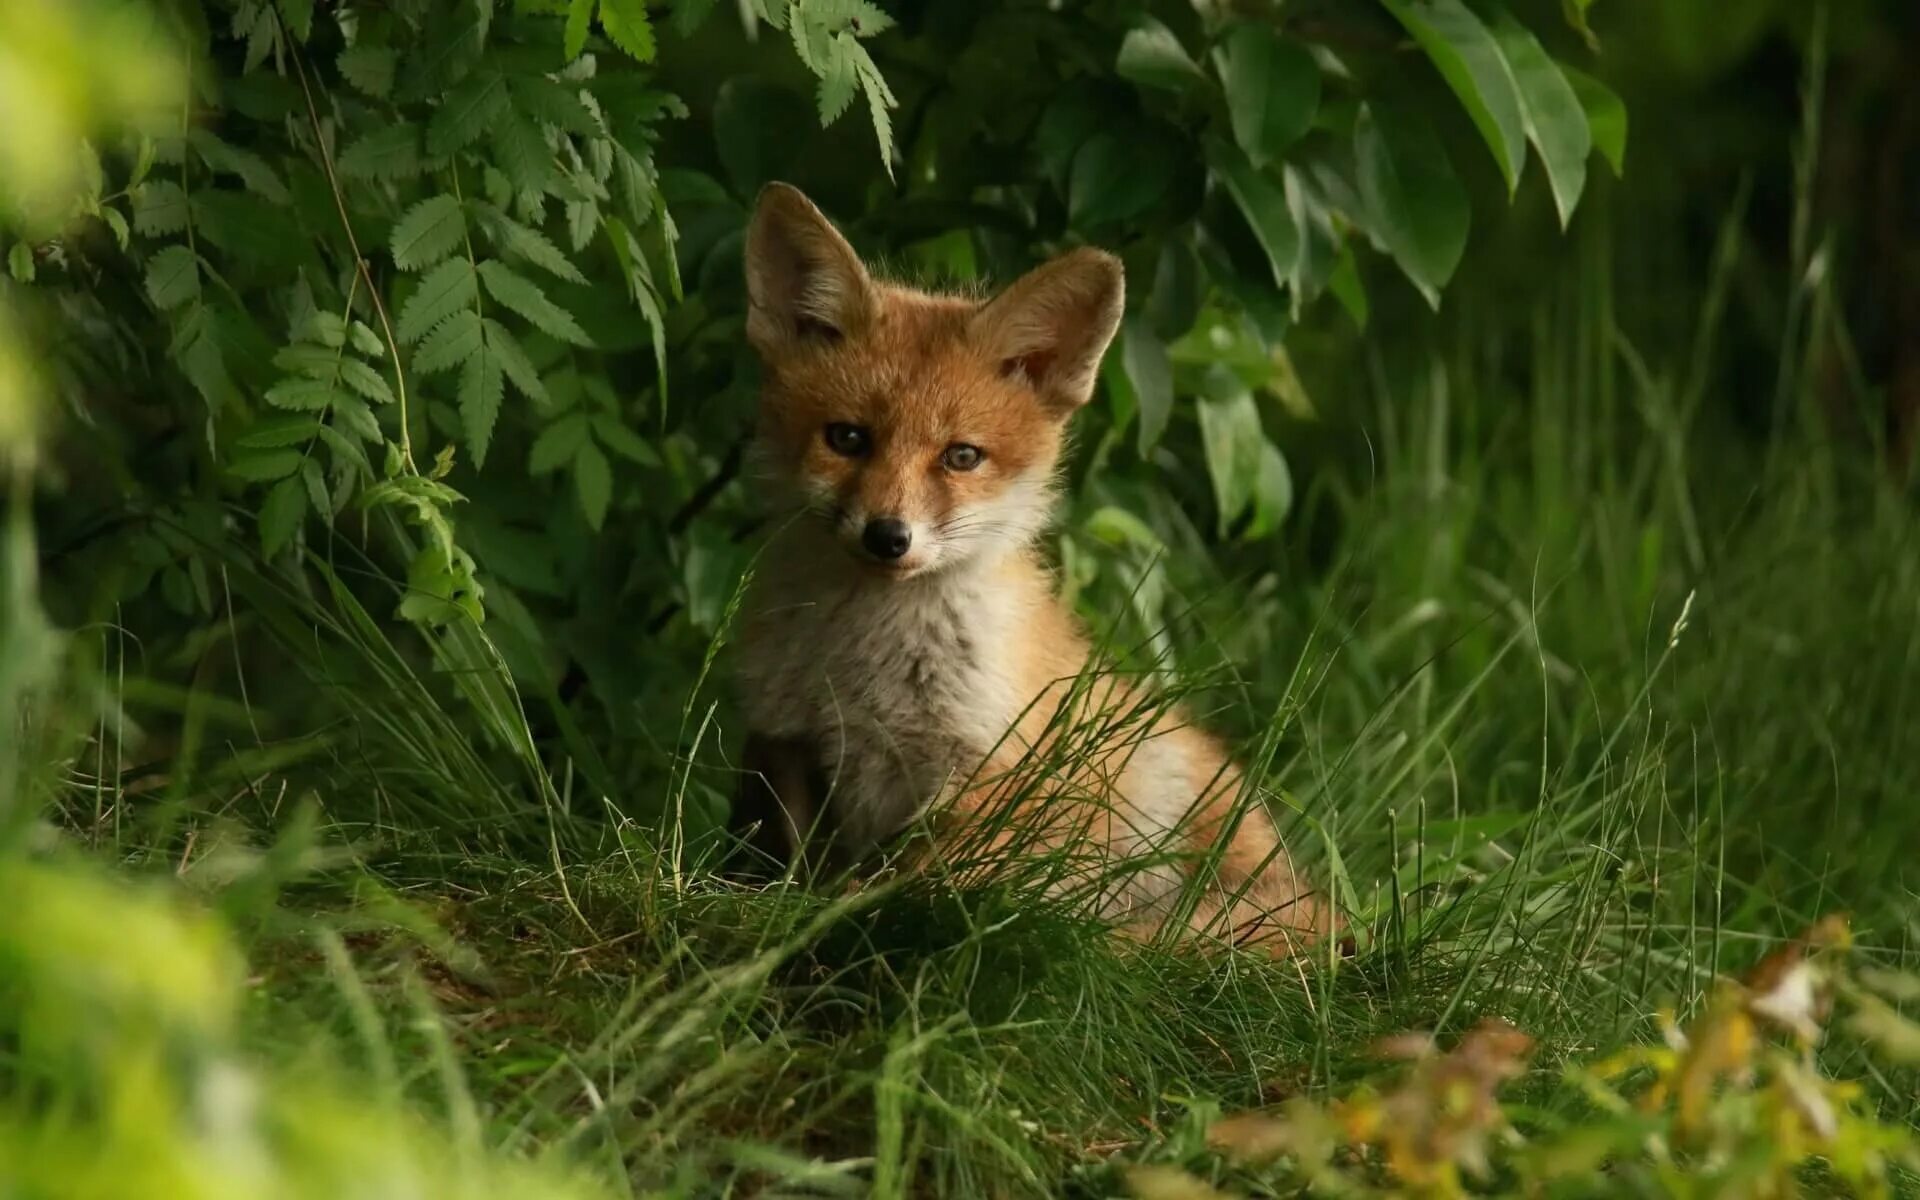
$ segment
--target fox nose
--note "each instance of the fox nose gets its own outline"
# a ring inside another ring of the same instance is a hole
[[[876,518],[867,522],[862,533],[862,544],[868,553],[879,560],[896,560],[905,555],[911,544],[911,530],[907,523],[896,518]]]

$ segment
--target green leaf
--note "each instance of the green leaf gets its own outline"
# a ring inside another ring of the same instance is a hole
[[[587,277],[542,233],[518,222],[490,205],[480,205],[477,214],[484,232],[502,253],[525,261],[569,282],[585,285]]]
[[[295,377],[282,380],[267,390],[265,400],[276,408],[305,411],[320,411],[336,404],[343,395],[331,381],[307,377]]]
[[[594,4],[593,0],[571,0],[565,27],[563,51],[566,61],[570,63],[579,58],[584,50],[590,27]]]
[[[425,274],[401,310],[396,332],[397,339],[408,344],[415,343],[453,313],[471,306],[478,297],[478,281],[471,262],[463,257],[452,257]]]
[[[391,92],[396,64],[396,53],[390,46],[365,44],[347,48],[340,53],[336,61],[341,74],[353,86],[367,95],[384,98]]]
[[[1321,81],[1319,67],[1305,47],[1285,38],[1269,25],[1248,23],[1234,26],[1215,53],[1215,63],[1225,90],[1229,122],[1236,142],[1256,166],[1262,166],[1282,156],[1309,128],[1320,103]]]
[[[1089,139],[1074,157],[1068,187],[1068,210],[1073,224],[1090,227],[1135,217],[1150,208],[1164,192],[1168,182],[1165,173],[1141,169],[1138,138],[1107,129]]]
[[[1361,329],[1367,326],[1370,314],[1368,301],[1351,244],[1344,241],[1328,281],[1328,289]]]
[[[320,425],[314,418],[299,416],[271,416],[260,421],[246,434],[236,439],[235,446],[250,449],[271,449],[299,445],[317,436]]]
[[[428,123],[426,141],[429,153],[436,158],[445,156],[471,143],[483,134],[507,105],[508,95],[504,77],[490,71],[476,74],[461,82],[445,98]]]
[[[132,192],[134,228],[141,234],[151,236],[175,234],[187,228],[189,217],[189,203],[187,195],[177,184],[169,181],[154,180],[142,184]]]
[[[851,56],[836,46],[835,51],[829,55],[819,78],[817,92],[818,117],[822,127],[830,126],[848,110],[859,87],[858,73]]]
[[[1202,397],[1196,404],[1203,451],[1216,502],[1217,533],[1225,537],[1230,527],[1253,502],[1262,468],[1261,446],[1266,442],[1253,392],[1224,375],[1214,389],[1221,394]]]
[[[1590,50],[1597,53],[1600,49],[1600,43],[1589,23],[1588,12],[1595,0],[1562,0],[1563,15],[1567,24],[1582,37]]]
[[[836,46],[852,59],[868,104],[870,118],[882,160],[889,179],[893,179],[894,140],[890,112],[898,101],[864,47],[859,45],[849,34],[836,34]]]
[[[302,465],[299,478],[304,486],[313,511],[325,522],[330,524],[333,513],[333,500],[328,491],[322,471],[318,462],[310,456]],[[347,466],[343,471],[351,471],[353,467]]]
[[[270,560],[289,542],[305,515],[308,499],[304,482],[297,474],[282,479],[268,492],[261,509],[258,523],[262,555]]]
[[[1158,444],[1169,422],[1174,397],[1172,368],[1165,342],[1156,335],[1143,317],[1136,314],[1128,316],[1123,325],[1121,340],[1121,366],[1138,408],[1137,442],[1140,454],[1144,457]]]
[[[583,441],[574,460],[573,473],[577,496],[583,512],[591,528],[597,532],[602,528],[610,502],[612,485],[610,465],[604,453],[592,441]]]
[[[225,466],[228,473],[240,479],[252,482],[263,482],[282,479],[296,471],[305,457],[300,450],[287,449],[237,456]]]
[[[1355,148],[1360,188],[1370,230],[1434,308],[1439,308],[1439,292],[1450,279],[1464,252],[1470,225],[1470,205],[1467,193],[1432,130],[1417,113],[1401,108],[1375,104],[1363,106],[1355,126]]]
[[[98,210],[101,218],[110,228],[120,249],[124,251],[130,246],[130,229],[126,218],[117,208],[107,205]]]
[[[419,131],[411,124],[400,122],[376,129],[360,137],[340,154],[336,164],[340,173],[346,177],[397,179],[409,178],[422,172],[422,164],[419,147]]]
[[[528,470],[531,475],[544,475],[573,460],[588,440],[589,428],[587,415],[574,411],[546,428],[536,439],[531,449]]]
[[[652,62],[656,53],[655,37],[645,7],[645,0],[600,0],[599,11],[601,27],[606,34],[621,50],[642,63]]]
[[[32,248],[27,242],[15,242],[10,248],[8,254],[8,271],[16,281],[22,283],[32,283],[36,275],[36,264]]]
[[[465,220],[460,203],[451,195],[441,194],[422,201],[408,210],[396,224],[391,235],[391,252],[396,265],[404,270],[417,270],[442,260],[459,245],[466,232]]]
[[[493,130],[493,145],[496,163],[518,190],[539,192],[545,190],[554,176],[553,155],[540,126],[509,106],[496,121]]]
[[[1253,498],[1254,518],[1244,534],[1249,538],[1257,538],[1272,532],[1280,526],[1293,504],[1293,481],[1286,459],[1279,449],[1263,436],[1259,444],[1259,467],[1255,478]]]
[[[364,355],[375,359],[384,358],[387,348],[376,333],[365,323],[357,320],[352,322],[349,328],[349,335],[355,348]]]
[[[483,465],[504,392],[502,366],[499,356],[490,350],[483,340],[482,345],[463,364],[459,390],[459,401],[463,429],[476,469]]]
[[[1185,91],[1205,83],[1205,76],[1172,31],[1159,21],[1147,16],[1123,38],[1114,68],[1121,77],[1143,85],[1176,91]]]
[[[1623,175],[1628,136],[1628,113],[1619,96],[1598,80],[1573,68],[1562,65],[1560,69],[1577,96],[1586,114],[1593,143],[1609,164],[1616,177]]]
[[[551,405],[551,398],[537,371],[518,342],[506,327],[489,317],[483,323],[484,340],[487,347],[498,359],[504,373],[520,391],[536,404],[544,408]]]
[[[1222,142],[1215,142],[1209,149],[1208,160],[1213,172],[1224,184],[1264,250],[1276,287],[1285,287],[1293,273],[1301,246],[1301,238],[1281,186],[1250,164],[1240,152]]]
[[[431,374],[463,363],[479,351],[484,341],[481,319],[471,308],[455,313],[435,329],[413,356],[413,369],[420,374]]]
[[[590,418],[591,429],[597,441],[624,458],[643,466],[660,466],[662,461],[657,451],[612,415],[605,413],[597,413]]]
[[[581,99],[578,87],[538,75],[527,75],[511,78],[510,85],[515,104],[531,118],[570,133],[589,136],[601,133],[599,122]]]
[[[1573,88],[1530,31],[1525,28],[1504,8],[1494,13],[1491,28],[1513,72],[1521,104],[1524,127],[1546,170],[1562,228],[1567,226],[1586,184],[1586,163],[1593,147],[1588,119]]]
[[[232,174],[240,178],[247,189],[278,205],[285,205],[290,198],[286,188],[272,168],[257,154],[230,145],[204,128],[196,127],[189,132],[188,138],[209,168],[218,173]]]
[[[333,410],[336,424],[363,441],[374,443],[384,440],[378,420],[371,410],[360,400],[344,393],[337,393],[334,399]]]
[[[1513,71],[1494,36],[1462,0],[1381,0],[1426,53],[1466,109],[1495,158],[1510,195],[1515,191],[1527,155],[1521,103]]]
[[[200,294],[199,260],[187,246],[176,244],[163,248],[150,259],[145,278],[145,289],[155,306],[163,310],[171,310],[198,298]]]
[[[494,259],[479,263],[479,271],[488,293],[498,302],[517,313],[551,336],[578,346],[590,347],[592,342],[571,315],[550,300],[539,286]]]

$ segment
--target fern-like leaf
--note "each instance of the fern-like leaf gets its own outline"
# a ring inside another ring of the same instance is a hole
[[[471,264],[466,258],[454,257],[446,260],[424,276],[401,311],[396,334],[401,341],[411,344],[418,341],[450,315],[473,304],[478,294],[478,281]]]
[[[569,282],[583,285],[587,278],[544,234],[521,223],[493,206],[481,206],[477,213],[484,233],[503,254],[525,261]]]
[[[441,194],[420,202],[408,211],[394,227],[391,238],[391,251],[396,265],[405,270],[417,270],[443,259],[459,244],[465,232],[465,221],[460,203],[451,195]]]
[[[456,313],[438,326],[414,355],[413,368],[417,373],[430,374],[459,365],[477,353],[483,342],[481,319],[471,308]]]
[[[419,132],[416,127],[403,122],[377,129],[362,136],[340,153],[336,163],[341,174],[356,178],[404,179],[417,175],[422,169]]]
[[[150,259],[145,278],[145,287],[149,297],[157,308],[170,311],[198,298],[200,293],[199,260],[188,246],[175,244],[165,247]]]
[[[551,406],[551,398],[538,372],[519,343],[505,327],[489,317],[483,323],[486,344],[497,358],[504,373],[520,391],[536,404],[544,408]]]
[[[429,153],[437,157],[443,157],[471,143],[483,134],[507,104],[508,96],[505,78],[492,72],[483,72],[464,81],[449,94],[429,122],[426,141]]]
[[[571,314],[551,301],[540,287],[496,260],[487,260],[479,265],[480,274],[489,294],[501,304],[514,311],[551,336],[578,346],[588,347],[593,344]]]
[[[463,364],[459,390],[459,401],[463,431],[476,468],[483,466],[504,393],[502,362],[483,336],[477,350]]]
[[[644,63],[652,62],[656,54],[655,37],[646,11],[645,0],[600,0],[600,21],[602,29],[617,46],[633,58]]]

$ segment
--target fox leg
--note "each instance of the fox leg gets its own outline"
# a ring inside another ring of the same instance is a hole
[[[769,867],[779,870],[792,866],[805,866],[812,857],[808,849],[817,836],[815,826],[821,814],[824,795],[818,785],[818,766],[812,743],[805,738],[785,738],[749,733],[742,754],[742,767],[729,818],[728,829],[740,842],[746,872],[764,875]]]
[[[1217,862],[1204,894],[1188,922],[1195,930],[1221,936],[1237,944],[1260,948],[1277,958],[1288,957],[1333,932],[1337,918],[1328,902],[1302,883],[1270,817],[1257,802],[1235,822],[1234,801],[1229,795],[1213,799],[1196,824],[1195,859]],[[1214,845],[1224,833],[1225,846]]]

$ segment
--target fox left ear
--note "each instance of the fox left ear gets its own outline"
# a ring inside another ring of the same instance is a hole
[[[975,313],[971,328],[977,343],[997,360],[1004,374],[1026,380],[1044,400],[1064,414],[1089,401],[1102,358],[1116,332],[1124,307],[1124,271],[1117,257],[1095,248],[1080,248],[1056,258],[1028,273]]]

